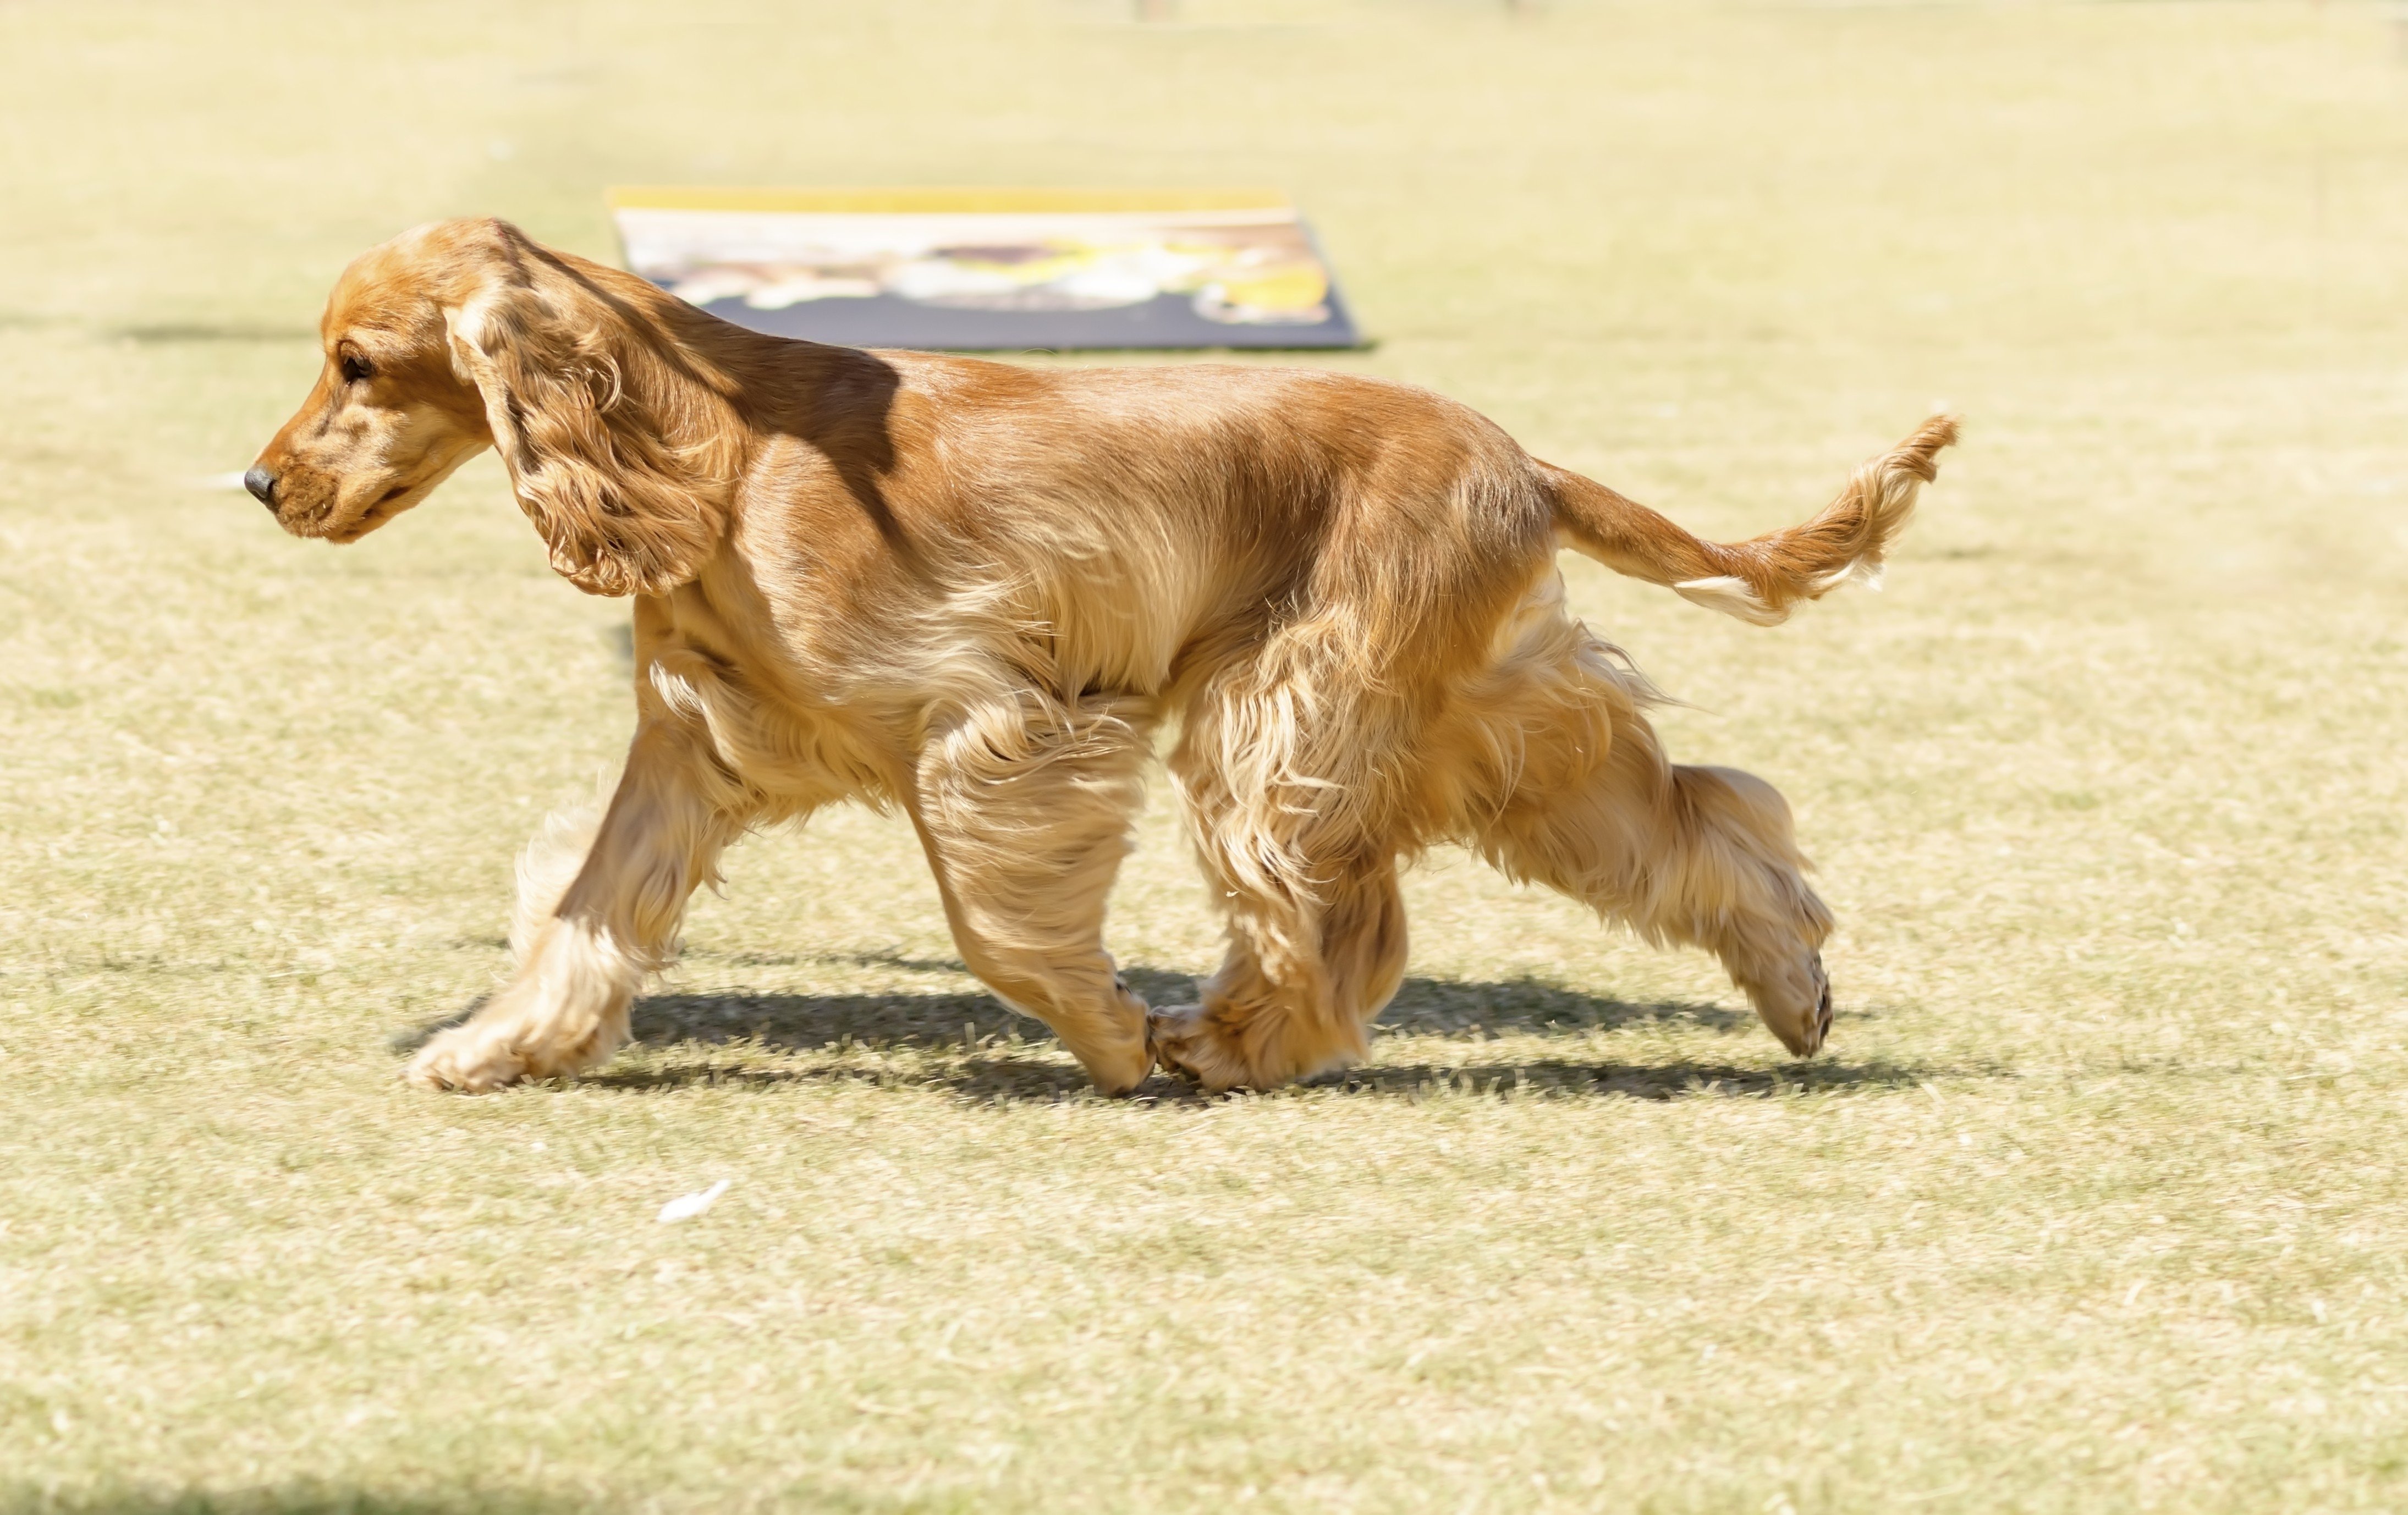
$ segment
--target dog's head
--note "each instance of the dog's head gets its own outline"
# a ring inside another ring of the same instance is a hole
[[[717,456],[708,395],[663,405],[665,390],[697,388],[664,352],[639,281],[546,250],[500,221],[457,221],[419,228],[362,255],[342,273],[320,323],[323,365],[308,396],[245,474],[246,485],[293,535],[351,543],[418,503],[464,462],[490,445],[499,447],[520,502],[546,540],[554,568],[592,593],[663,593],[696,576],[724,533],[724,460]]]

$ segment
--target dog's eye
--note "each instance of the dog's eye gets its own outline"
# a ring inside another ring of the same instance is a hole
[[[354,383],[363,381],[372,377],[374,372],[372,364],[366,358],[354,353],[344,353],[339,360],[340,372],[345,381]]]

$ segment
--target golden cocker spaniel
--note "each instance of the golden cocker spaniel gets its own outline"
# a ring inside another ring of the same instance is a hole
[[[418,1082],[469,1091],[591,1067],[625,1040],[631,996],[673,954],[687,898],[741,833],[847,798],[901,810],[918,830],[966,964],[1006,1002],[1046,1022],[1102,1090],[1129,1091],[1158,1065],[1212,1089],[1273,1085],[1357,1058],[1407,960],[1398,868],[1431,843],[1460,842],[1514,879],[1547,883],[1647,937],[1712,950],[1786,1048],[1810,1055],[1827,1035],[1831,1001],[1819,953],[1832,917],[1805,881],[1785,802],[1751,775],[1668,763],[1644,716],[1650,687],[1566,610],[1555,556],[1561,547],[1759,624],[1878,566],[1956,428],[1941,416],[1872,462],[1813,521],[1735,546],[1708,543],[1598,483],[1535,460],[1481,415],[1425,390],[1334,373],[1218,365],[1041,371],[921,351],[865,351],[768,337],[722,322],[635,277],[542,247],[499,221],[423,226],[363,255],[342,275],[322,318],[323,372],[246,478],[290,533],[349,543],[413,506],[473,453],[494,446],[558,572],[589,593],[633,596],[638,727],[608,811],[558,867],[523,865],[513,978],[468,1022],[431,1040],[408,1067]],[[1150,1009],[1117,976],[1099,932],[1158,726],[1177,730],[1168,766],[1227,927],[1227,956],[1190,1006]]]

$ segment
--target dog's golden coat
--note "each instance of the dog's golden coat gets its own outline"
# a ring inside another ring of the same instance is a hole
[[[1827,909],[1803,880],[1784,802],[1746,774],[1668,764],[1644,717],[1646,683],[1562,608],[1558,546],[1759,622],[1877,566],[1955,427],[1943,417],[1871,464],[1812,522],[1734,547],[1706,543],[1598,484],[1535,461],[1477,413],[1423,390],[1337,374],[1226,366],[1042,371],[918,352],[868,352],[769,338],[718,322],[635,278],[538,246],[499,222],[423,227],[365,255],[343,275],[323,318],[324,373],[252,475],[288,531],[349,542],[414,504],[470,454],[496,446],[558,571],[589,593],[634,595],[638,725],[620,784],[591,836],[523,869],[515,976],[472,1020],[430,1042],[409,1070],[420,1082],[471,1090],[590,1066],[624,1040],[631,995],[672,953],[687,898],[738,834],[848,797],[901,809],[920,834],[966,963],[1004,999],[1048,1022],[1103,1089],[1129,1090],[1157,1064],[1215,1088],[1278,1083],[1363,1054],[1365,1028],[1399,985],[1407,943],[1397,870],[1430,843],[1461,842],[1510,875],[1559,888],[1654,939],[1713,950],[1787,1047],[1810,1054],[1828,1029]],[[1168,765],[1229,936],[1227,958],[1190,1007],[1151,1010],[1117,979],[1099,929],[1158,726],[1177,731]]]

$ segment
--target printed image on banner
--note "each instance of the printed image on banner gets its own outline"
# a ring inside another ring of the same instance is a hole
[[[1281,194],[1266,191],[867,190],[797,191],[631,188],[611,191],[612,210],[631,270],[714,315],[765,333],[846,345],[963,350],[1046,349],[1346,348],[1362,345],[1308,226]]]

